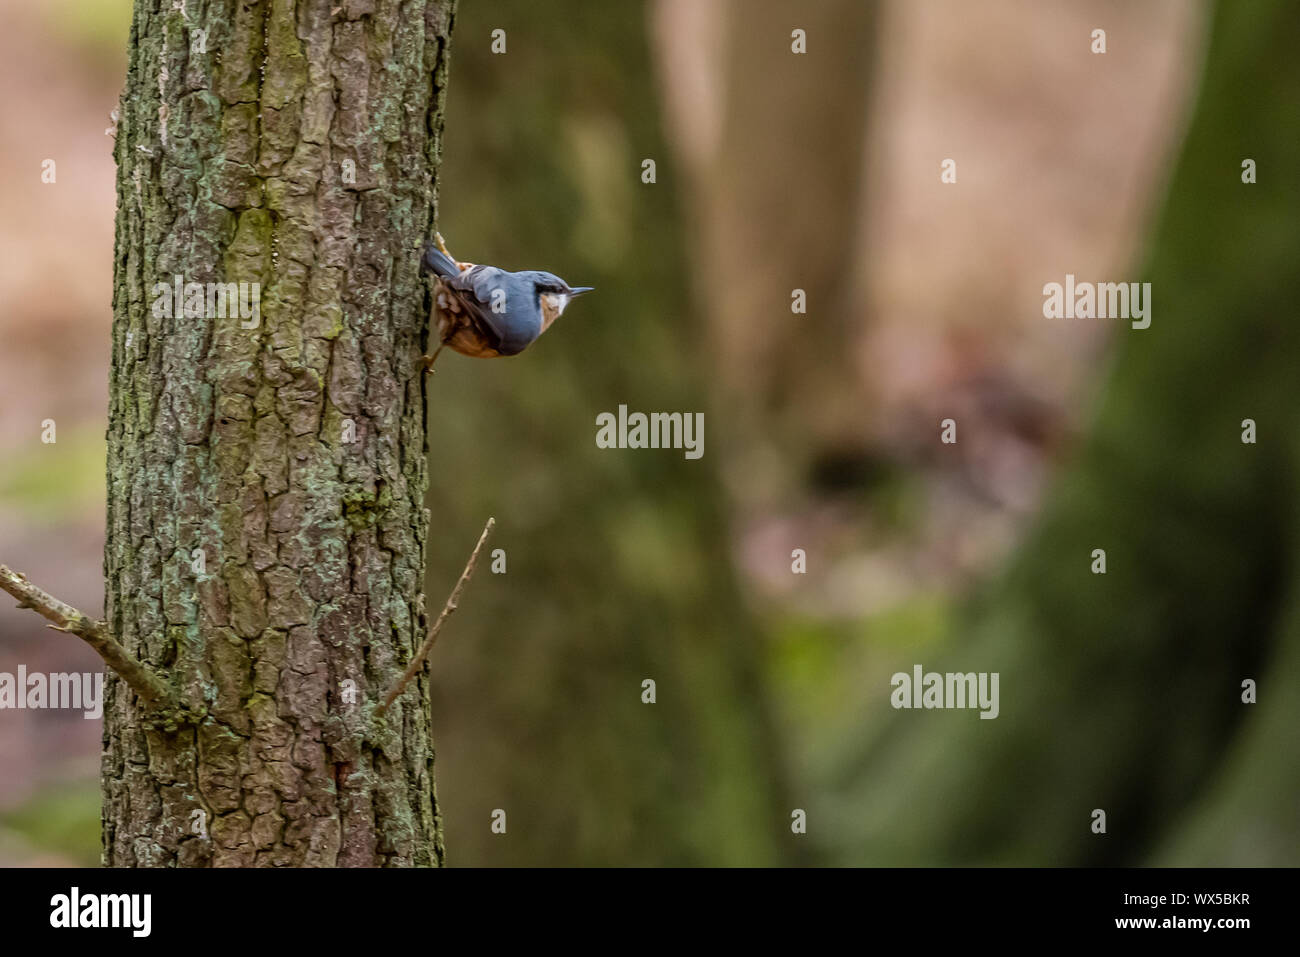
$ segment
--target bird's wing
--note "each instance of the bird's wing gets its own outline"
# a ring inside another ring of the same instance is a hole
[[[497,267],[482,265],[476,265],[453,277],[444,280],[444,284],[458,297],[478,328],[502,355],[514,355],[526,348],[541,332],[541,312],[520,310],[521,303],[507,303],[504,298],[499,299],[500,305],[514,307],[514,315],[495,312],[492,307],[495,296],[504,297],[511,274]]]
[[[500,348],[507,332],[502,323],[504,316],[493,312],[492,301],[495,290],[504,288],[503,283],[506,273],[497,267],[485,265],[476,265],[456,275],[443,280],[443,285],[455,294],[480,330],[488,336],[495,348]]]

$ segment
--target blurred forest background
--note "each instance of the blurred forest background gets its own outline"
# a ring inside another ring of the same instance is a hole
[[[439,225],[458,259],[551,271],[596,289],[522,358],[491,363],[445,356],[430,383],[429,603],[441,603],[487,515],[496,515],[508,573],[479,573],[431,660],[438,786],[451,864],[1294,864],[1300,861],[1300,618],[1296,503],[1300,167],[1300,6],[1282,1],[1213,7],[1194,2],[859,0],[650,0],[645,4],[461,0],[453,46]],[[102,611],[103,477],[114,201],[109,115],[123,80],[128,0],[2,0],[0,153],[0,558],[89,613]],[[98,862],[98,722],[56,710],[0,712],[0,864]],[[919,662],[928,669],[1001,672],[1001,716],[890,710],[889,675]],[[1042,285],[1071,272],[1082,280],[1154,282],[1153,327],[1042,318]],[[706,412],[705,456],[596,449],[595,416],[618,408]],[[98,658],[0,601],[0,670],[91,670]],[[939,421],[957,419],[959,443],[939,444]],[[1239,701],[1245,677],[1260,681],[1259,705]],[[489,832],[492,809],[508,809],[508,835]],[[1261,164],[1257,186],[1239,181],[1246,156]],[[1095,547],[1108,549],[1108,575],[1088,571]],[[1239,441],[1244,417],[1259,422],[1259,445]],[[791,809],[808,810],[808,834],[791,834]],[[1108,834],[1090,833],[1092,808],[1107,809]],[[44,418],[58,421],[57,445],[39,443]],[[807,30],[807,54],[791,53],[791,29]],[[807,291],[808,314],[791,314],[792,289]],[[57,159],[57,184],[40,183],[43,159]],[[641,704],[642,679],[657,680],[657,704]],[[943,159],[957,160],[957,184],[939,182]],[[790,573],[794,548],[807,551],[807,575]],[[1089,51],[1094,28],[1107,30],[1107,53]],[[642,159],[656,160],[657,182],[641,183]],[[496,28],[508,35],[504,56],[489,49]]]

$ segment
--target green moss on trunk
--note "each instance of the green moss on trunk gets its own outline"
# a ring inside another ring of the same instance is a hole
[[[170,679],[190,720],[175,727],[148,722],[130,689],[110,676],[105,722],[103,843],[105,864],[114,866],[431,865],[443,860],[429,723],[422,692],[403,697],[382,734],[367,730],[368,705],[397,678],[424,634],[423,557],[427,538],[424,385],[418,362],[426,341],[427,305],[418,252],[432,228],[453,0],[351,0],[343,1],[137,0],[117,138],[118,196],[108,463],[107,619],[125,646]],[[230,316],[158,315],[154,286],[183,282],[261,284],[260,322]]]

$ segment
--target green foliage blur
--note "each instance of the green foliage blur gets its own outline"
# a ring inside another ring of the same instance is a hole
[[[44,0],[39,6],[41,14],[51,26],[55,35],[65,40],[71,48],[102,63],[116,63],[124,61],[125,40],[132,12],[132,0]]]
[[[597,290],[579,301],[523,357],[481,361],[445,354],[429,386],[432,520],[429,595],[447,590],[486,516],[495,514],[509,572],[476,578],[453,628],[434,655],[432,695],[439,754],[439,788],[452,864],[767,864],[783,860],[779,752],[760,686],[760,639],[734,583],[720,496],[708,451],[714,419],[707,419],[704,459],[689,462],[678,451],[615,452],[595,447],[596,416],[603,411],[705,411],[710,361],[701,322],[687,295],[679,189],[660,126],[644,19],[622,4],[462,3],[456,22],[440,198],[440,229],[457,258],[516,269],[543,268]],[[495,806],[510,810],[508,840],[489,834],[489,814]],[[505,29],[507,53],[491,53],[491,31]],[[657,681],[657,704],[642,704],[642,681]],[[657,162],[656,183],[640,181],[644,158]]]

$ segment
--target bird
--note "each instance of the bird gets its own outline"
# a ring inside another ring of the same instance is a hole
[[[517,355],[540,337],[562,313],[574,298],[591,291],[595,287],[573,287],[553,273],[535,270],[511,272],[493,266],[456,261],[449,252],[441,235],[436,233],[436,242],[426,249],[421,262],[421,271],[434,274],[436,287],[431,320],[436,320],[440,344],[432,356],[423,356],[425,371],[430,371],[445,346],[466,356],[484,358]]]

